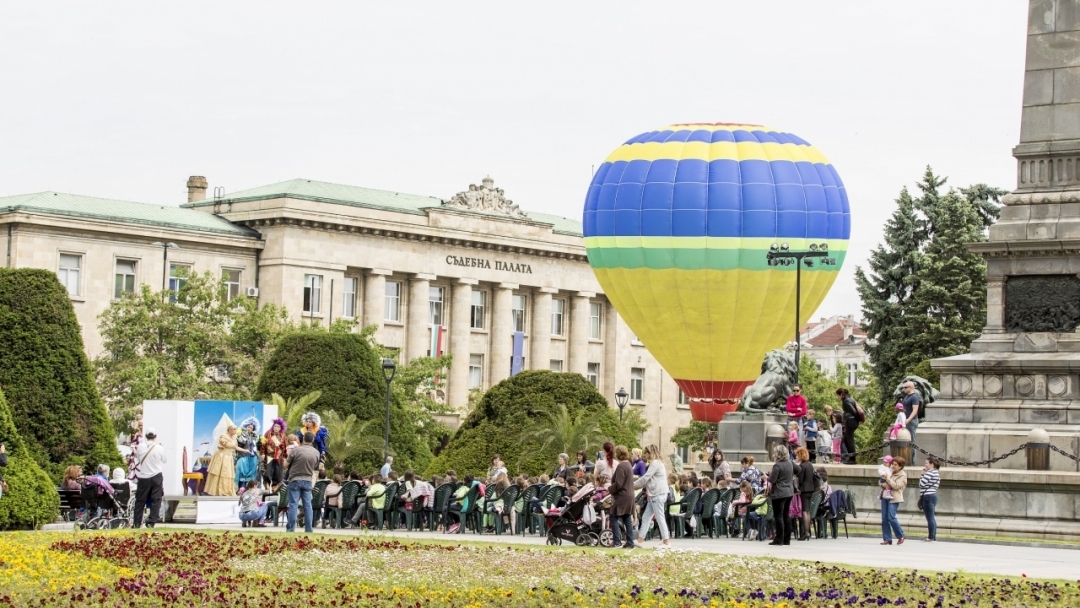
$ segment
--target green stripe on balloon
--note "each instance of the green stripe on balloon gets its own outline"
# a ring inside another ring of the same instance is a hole
[[[597,247],[587,249],[590,265],[594,268],[644,268],[663,269],[674,268],[686,270],[736,270],[734,269],[792,271],[796,269],[794,263],[788,266],[769,266],[766,256],[766,252],[759,249],[702,249],[635,247]],[[846,256],[846,252],[841,250],[829,251],[829,257],[836,260],[836,265],[822,265],[820,259],[813,259],[813,267],[803,266],[803,271],[838,271]]]

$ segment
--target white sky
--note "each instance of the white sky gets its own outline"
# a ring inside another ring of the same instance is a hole
[[[579,218],[592,169],[629,136],[677,122],[756,122],[794,133],[821,149],[841,173],[852,203],[853,231],[848,261],[818,315],[860,313],[852,274],[876,243],[900,187],[915,184],[928,163],[957,187],[979,182],[1014,188],[1015,170],[1010,150],[1018,141],[1028,2],[1016,0],[869,2],[668,2],[433,3],[139,3],[135,2],[3,3],[0,7],[0,195],[52,190],[163,204],[183,203],[187,176],[198,173],[229,192],[299,177],[448,198],[489,173],[521,208]]]

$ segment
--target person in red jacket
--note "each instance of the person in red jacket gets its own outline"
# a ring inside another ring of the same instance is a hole
[[[801,389],[801,385],[796,384],[792,386],[792,394],[787,397],[785,407],[789,418],[789,422],[795,422],[799,431],[800,445],[804,445],[802,438],[803,437],[802,430],[804,426],[808,408],[807,400],[802,396]]]

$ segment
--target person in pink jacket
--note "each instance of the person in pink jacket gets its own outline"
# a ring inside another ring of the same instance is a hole
[[[807,401],[801,392],[801,385],[796,384],[792,386],[792,394],[787,397],[785,407],[790,422],[795,422],[799,431],[800,445],[802,445],[802,431],[808,410],[808,405]]]

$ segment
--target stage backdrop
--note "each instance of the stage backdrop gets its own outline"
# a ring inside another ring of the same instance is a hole
[[[197,468],[199,459],[208,460],[216,449],[218,436],[224,433],[229,424],[239,425],[246,417],[254,416],[261,421],[260,434],[264,432],[268,425],[277,415],[277,406],[260,402],[199,400],[195,401],[144,401],[143,420],[144,428],[154,428],[158,433],[159,440],[165,448],[168,460],[163,479],[165,494],[171,496],[183,494],[182,479],[185,447],[187,452],[187,471]]]

